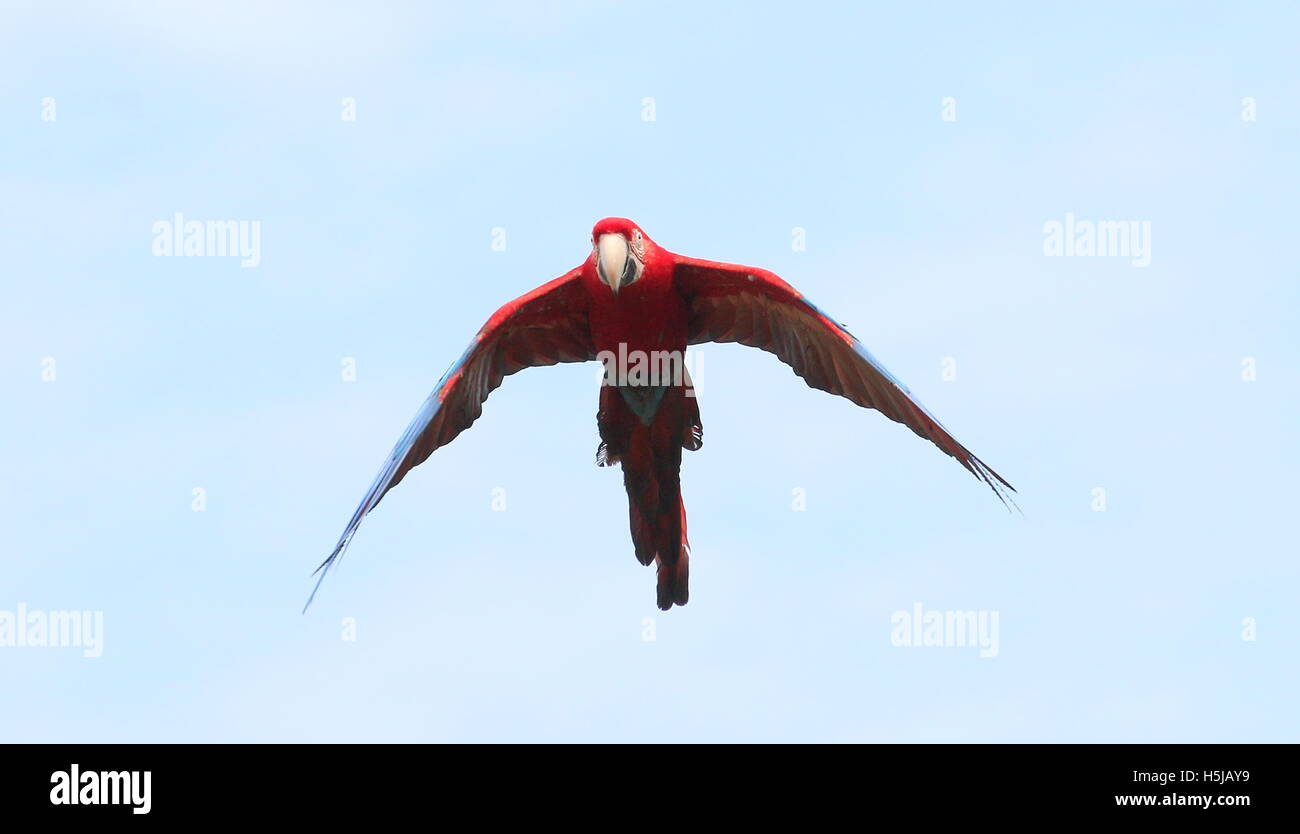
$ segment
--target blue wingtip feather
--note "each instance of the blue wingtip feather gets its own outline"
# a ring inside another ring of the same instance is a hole
[[[303,614],[307,611],[333,564],[342,557],[363,519],[379,502],[389,487],[401,463],[439,411],[441,404],[439,394],[449,379],[466,364],[478,344],[477,339],[446,372],[426,399],[393,448],[380,471],[363,497],[332,552],[313,573],[320,575],[303,609]]]

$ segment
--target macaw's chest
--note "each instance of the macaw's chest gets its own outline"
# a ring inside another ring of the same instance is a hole
[[[635,284],[626,288],[618,295],[595,299],[590,316],[592,335],[597,351],[685,351],[689,318],[687,305],[672,288],[645,287]]]

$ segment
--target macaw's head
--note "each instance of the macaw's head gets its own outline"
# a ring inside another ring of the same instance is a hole
[[[622,288],[642,278],[645,273],[647,259],[656,249],[655,245],[634,222],[625,218],[610,217],[600,220],[593,229],[592,240],[597,276],[616,296]]]

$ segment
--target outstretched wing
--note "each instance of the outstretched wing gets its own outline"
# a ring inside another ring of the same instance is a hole
[[[479,417],[488,395],[502,383],[504,377],[525,368],[591,360],[596,358],[588,321],[587,296],[581,286],[580,267],[503,306],[484,325],[459,360],[450,367],[402,435],[360,503],[329,557],[316,570],[321,574],[308,605],[332,563],[342,555],[366,514],[413,468],[427,459],[436,449],[449,443]]]
[[[689,343],[714,342],[737,342],[773,353],[788,365],[812,387],[844,397],[861,406],[877,410],[931,442],[988,485],[1004,503],[1010,502],[1011,485],[959,443],[853,335],[772,272],[743,266],[679,256],[673,277],[678,291],[688,301],[690,313]]]

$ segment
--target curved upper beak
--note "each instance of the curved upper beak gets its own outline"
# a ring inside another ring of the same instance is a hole
[[[596,265],[600,279],[617,295],[625,272],[630,254],[628,242],[623,235],[615,233],[606,233],[599,237],[596,248],[597,260]]]

